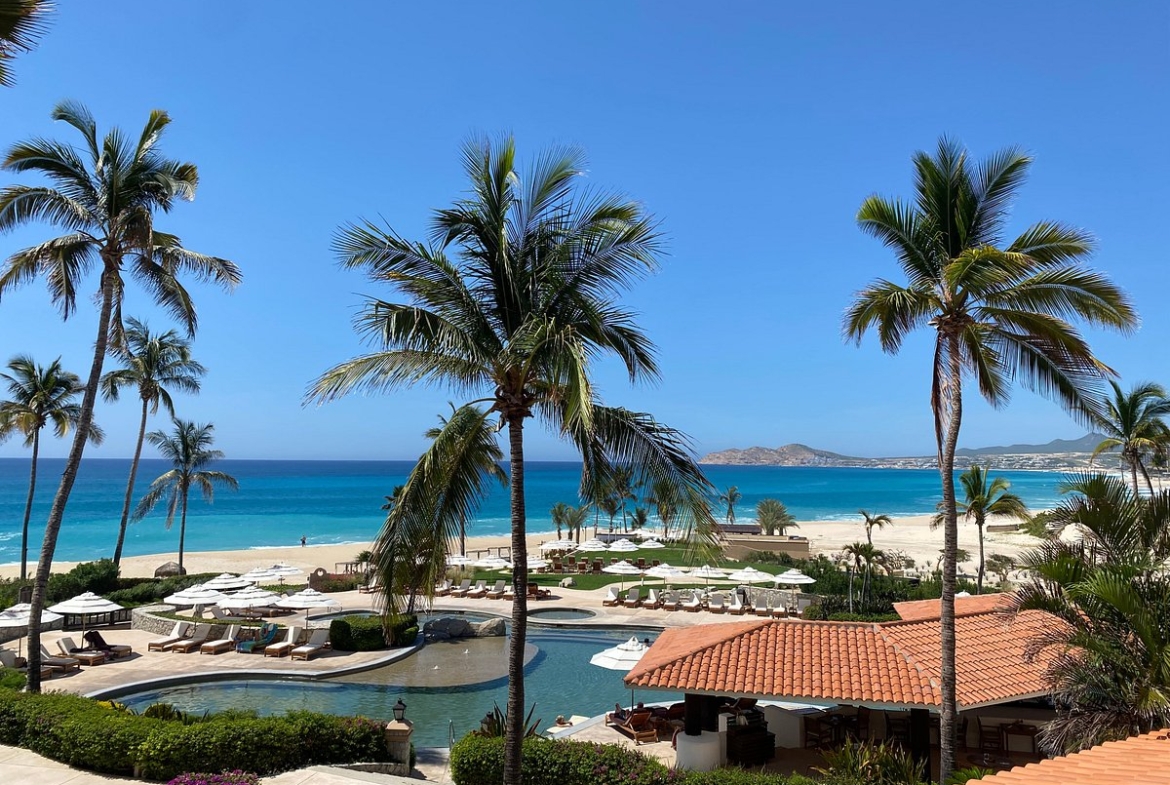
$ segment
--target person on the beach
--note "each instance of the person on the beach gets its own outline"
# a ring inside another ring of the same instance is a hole
[[[300,542],[301,546],[302,547],[306,547],[307,540],[306,536],[302,535]]]

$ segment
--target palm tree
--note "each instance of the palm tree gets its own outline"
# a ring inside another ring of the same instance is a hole
[[[896,354],[910,331],[928,327],[934,334],[931,401],[945,515],[941,611],[941,780],[947,779],[954,768],[956,722],[954,605],[957,534],[954,457],[962,419],[962,384],[964,372],[977,379],[981,395],[995,407],[1007,404],[1013,379],[1057,399],[1068,410],[1085,417],[1103,376],[1112,372],[1099,361],[1068,319],[1078,317],[1090,323],[1131,331],[1137,317],[1126,296],[1107,277],[1078,265],[1093,249],[1089,234],[1049,220],[1034,224],[1003,248],[1003,236],[1008,208],[1027,173],[1032,159],[1011,147],[980,163],[970,163],[965,148],[943,137],[934,156],[921,151],[914,156],[916,199],[912,204],[871,195],[858,212],[858,225],[894,251],[908,281],[904,284],[878,279],[859,292],[844,316],[845,337],[858,343],[871,328],[876,329],[884,352]]]
[[[964,493],[963,499],[956,500],[958,514],[977,525],[979,548],[977,578],[977,593],[981,594],[985,572],[984,528],[988,515],[1003,515],[1021,519],[1027,518],[1028,510],[1022,499],[1009,491],[1011,482],[1001,476],[990,479],[988,475],[989,467],[973,465],[959,477]],[[945,522],[942,510],[932,518],[931,527],[935,528]]]
[[[565,525],[566,515],[570,506],[563,502],[557,502],[550,510],[551,521],[555,525],[557,534],[557,540],[561,539],[562,533],[562,529]]]
[[[159,450],[163,458],[171,461],[173,468],[155,479],[135,510],[133,519],[137,522],[149,514],[161,499],[167,498],[166,528],[171,529],[176,513],[180,513],[180,530],[178,560],[180,574],[185,574],[183,563],[189,492],[193,486],[199,488],[205,500],[211,504],[214,499],[214,487],[219,484],[235,491],[238,487],[238,481],[227,473],[206,469],[210,464],[224,457],[221,451],[212,449],[214,425],[173,419],[174,431],[169,434],[161,430],[148,433],[145,439]]]
[[[872,545],[872,530],[876,528],[880,529],[888,525],[893,525],[893,520],[888,514],[882,514],[872,515],[867,511],[863,509],[858,511],[863,518],[868,542]]]
[[[766,498],[757,503],[757,520],[766,535],[771,536],[775,533],[783,537],[789,528],[799,528],[798,524],[782,502],[776,499]]]
[[[122,388],[136,388],[141,404],[140,426],[130,469],[113,560],[115,566],[120,564],[138,466],[145,437],[148,413],[157,414],[160,403],[173,419],[175,413],[170,389],[194,394],[200,391],[200,378],[205,372],[204,367],[191,358],[190,342],[172,330],[153,335],[145,323],[130,317],[126,322],[125,345],[120,353],[122,367],[104,375],[101,382],[103,395],[109,401],[117,400]]]
[[[1129,469],[1135,491],[1138,487],[1138,472],[1144,477],[1150,494],[1154,492],[1152,482],[1144,462],[1144,458],[1159,451],[1170,438],[1170,430],[1162,418],[1170,413],[1170,398],[1164,388],[1159,385],[1147,382],[1137,384],[1126,394],[1115,381],[1109,380],[1114,394],[1101,400],[1102,413],[1096,425],[1105,431],[1106,438],[1093,450],[1093,459],[1103,452],[1120,447],[1122,463]]]
[[[864,575],[862,588],[859,597],[860,607],[865,608],[873,566],[881,563],[884,557],[884,552],[876,548],[870,543],[855,542],[844,547],[842,552],[847,558],[852,560],[853,570],[860,571],[864,568]],[[850,577],[850,608],[852,613],[852,571]]]
[[[742,495],[737,486],[732,485],[724,492],[719,495],[718,499],[721,504],[726,505],[727,510],[726,515],[726,522],[733,525],[735,521],[735,507],[742,499]]]
[[[652,486],[650,494],[646,501],[654,506],[656,515],[662,525],[662,540],[668,539],[671,525],[678,513],[679,501],[674,494],[674,490],[669,484],[657,483]]]
[[[81,104],[66,102],[57,106],[52,115],[82,133],[83,151],[55,141],[37,139],[17,144],[8,151],[2,166],[9,171],[42,173],[55,187],[11,185],[0,190],[0,233],[38,220],[62,227],[67,233],[12,254],[0,270],[0,297],[21,284],[44,277],[52,299],[67,320],[75,311],[77,294],[87,273],[96,265],[100,271],[99,307],[94,352],[72,443],[47,521],[31,602],[29,691],[40,690],[40,617],[59,530],[90,432],[106,351],[123,347],[122,311],[125,288],[124,269],[193,335],[197,322],[193,301],[178,276],[188,274],[232,288],[241,277],[233,262],[186,250],[177,236],[154,230],[154,212],[168,212],[179,199],[193,199],[198,180],[196,166],[163,157],[157,145],[171,118],[163,111],[153,111],[136,141],[115,128],[99,141],[93,118]]]
[[[609,531],[612,533],[614,529],[614,519],[620,510],[620,503],[618,497],[611,495],[606,495],[598,500],[595,504],[597,508],[608,516],[609,520]]]
[[[642,484],[635,479],[632,467],[626,466],[619,466],[615,468],[610,486],[613,497],[619,505],[623,520],[623,533],[629,531],[629,517],[627,511],[627,501],[636,501],[638,497],[636,492]]]
[[[523,668],[527,618],[526,514],[524,484],[524,425],[532,416],[573,441],[583,456],[583,495],[613,479],[616,467],[629,466],[648,479],[669,478],[684,488],[692,524],[703,529],[711,518],[702,496],[710,487],[689,451],[685,438],[646,415],[599,404],[589,374],[596,357],[617,355],[633,381],[657,374],[651,343],[636,326],[632,314],[614,304],[614,298],[654,265],[660,239],[654,224],[636,204],[614,196],[583,193],[572,188],[584,162],[578,151],[554,152],[538,160],[527,180],[517,171],[513,141],[468,143],[462,155],[473,192],[450,208],[435,212],[430,243],[409,242],[391,230],[368,223],[343,228],[335,244],[344,266],[365,269],[374,280],[395,284],[410,302],[399,304],[373,299],[357,321],[379,349],[329,370],[311,387],[310,398],[329,401],[356,390],[389,390],[420,383],[441,384],[468,393],[481,392],[508,439],[514,590],[503,780],[509,785],[519,785],[524,712]]]
[[[1025,556],[1024,563],[1033,577],[1014,594],[1017,609],[1043,609],[1064,621],[1030,643],[1032,652],[1056,652],[1047,672],[1057,707],[1057,717],[1044,726],[1040,742],[1049,754],[1063,754],[1170,725],[1170,579],[1163,568],[1170,556],[1170,492],[1162,491],[1143,498],[1122,479],[1098,474],[1082,474],[1071,479],[1061,489],[1073,495],[1051,513],[1057,525],[1078,524],[1085,536],[1078,544],[1052,539]]]
[[[46,0],[0,0],[0,86],[8,87],[13,85],[14,81],[7,67],[8,62],[16,58],[17,53],[31,51],[47,27],[46,16],[55,6]]]
[[[565,512],[564,522],[567,528],[570,540],[575,537],[577,543],[581,543],[581,535],[582,529],[586,526],[589,513],[589,505],[582,505],[578,507],[568,506]]]
[[[24,434],[26,446],[32,447],[32,454],[28,493],[22,527],[20,580],[25,580],[27,576],[28,531],[36,485],[41,430],[51,423],[58,438],[64,438],[76,424],[80,411],[76,399],[84,389],[78,376],[62,369],[59,357],[46,367],[40,366],[29,356],[19,356],[12,359],[7,366],[11,372],[0,374],[7,384],[10,399],[0,402],[0,439],[11,433]],[[91,438],[101,441],[96,432]]]

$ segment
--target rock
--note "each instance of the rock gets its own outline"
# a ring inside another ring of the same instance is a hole
[[[432,638],[443,639],[469,637],[473,634],[470,624],[465,619],[445,617],[427,622],[424,627],[424,633]]]
[[[154,577],[172,577],[186,574],[186,570],[180,567],[178,563],[174,562],[167,562],[156,569],[154,572]]]
[[[506,635],[506,624],[504,619],[500,618],[496,618],[469,625],[472,629],[472,635],[475,637],[498,637]]]
[[[576,586],[574,578],[570,576],[565,578],[561,580],[559,584],[561,588],[571,588]]]

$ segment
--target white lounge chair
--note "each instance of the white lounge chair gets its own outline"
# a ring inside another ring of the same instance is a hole
[[[435,587],[435,596],[446,596],[451,593],[452,585],[450,579],[445,579]]]
[[[79,670],[81,665],[81,661],[73,656],[61,657],[52,655],[42,642],[40,649],[42,657],[41,658],[42,665],[46,665],[56,667],[66,671],[75,670]]]
[[[746,608],[743,603],[738,592],[734,592],[731,597],[731,601],[728,607],[728,612],[733,615],[742,615],[746,612]]]
[[[643,601],[642,606],[643,608],[656,609],[661,605],[662,601],[656,589],[650,588],[647,598]]]
[[[172,646],[182,640],[186,637],[184,633],[187,629],[187,624],[183,622],[176,622],[171,634],[167,637],[158,639],[148,642],[148,651],[167,651]]]
[[[680,599],[678,593],[673,591],[668,592],[664,592],[661,604],[662,609],[669,612],[677,611],[679,609]]]
[[[75,658],[79,660],[85,665],[91,666],[105,663],[107,659],[107,655],[103,652],[92,649],[86,649],[77,646],[71,637],[62,637],[57,641],[59,649],[63,656]]]
[[[628,592],[623,604],[625,607],[634,608],[639,607],[642,601],[641,598],[641,591],[640,587],[632,587]]]
[[[169,651],[183,653],[188,653],[198,648],[212,637],[212,624],[197,624],[190,637],[176,643],[170,647]]]
[[[621,601],[616,588],[610,586],[607,591],[606,597],[602,601],[603,606],[610,607],[617,606]]]
[[[688,600],[680,604],[681,609],[690,612],[698,612],[702,605],[702,600],[700,595],[696,592],[692,592],[691,598]]]
[[[477,581],[475,587],[467,591],[465,595],[468,598],[484,598],[487,592],[486,581],[482,579]]]
[[[486,591],[486,597],[490,599],[503,599],[505,588],[505,580],[501,579],[496,581],[496,583],[493,589]]]
[[[216,640],[205,642],[200,645],[199,650],[200,654],[211,654],[213,655],[228,652],[234,650],[236,643],[236,637],[239,631],[239,625],[229,625],[222,637]]]
[[[329,629],[317,629],[312,632],[308,641],[306,644],[293,648],[290,653],[290,659],[295,660],[308,660],[330,647],[328,639],[329,633]]]
[[[297,645],[301,636],[302,628],[295,626],[290,626],[285,640],[266,646],[264,650],[264,657],[282,657],[291,652]]]
[[[472,582],[470,578],[465,578],[458,587],[452,588],[450,592],[450,596],[457,597],[466,597],[471,587]]]
[[[721,614],[727,612],[727,608],[724,602],[724,596],[721,594],[712,594],[708,600],[708,611],[712,613]]]
[[[760,604],[756,604],[754,608],[754,614],[759,617],[769,617],[772,615],[772,611],[766,601]]]

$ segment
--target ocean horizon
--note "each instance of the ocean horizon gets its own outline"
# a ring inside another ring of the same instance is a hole
[[[414,461],[224,460],[214,467],[235,476],[241,485],[237,492],[217,489],[213,504],[206,503],[196,491],[191,494],[185,547],[187,551],[259,549],[297,545],[303,535],[311,545],[370,542],[377,534],[384,517],[385,497],[404,481]],[[781,500],[797,520],[856,520],[858,508],[897,517],[932,513],[942,492],[936,469],[912,469],[706,465],[703,470],[719,491],[735,484],[744,497],[737,508],[737,520],[753,520],[756,502],[768,497]],[[65,561],[83,561],[113,556],[130,459],[84,459],[65,514],[54,558]],[[529,532],[553,531],[549,510],[557,502],[579,505],[580,462],[530,462],[525,466]],[[0,564],[19,563],[21,526],[28,487],[29,459],[0,457]],[[165,505],[161,503],[151,515],[129,526],[123,554],[129,556],[177,551],[178,520],[170,531],[165,526]],[[45,520],[66,461],[62,458],[44,458],[38,463],[38,485],[30,522],[29,557],[34,563],[40,552]],[[1056,505],[1065,474],[1033,471],[995,471],[1011,481],[1013,490],[1034,510]],[[506,534],[511,529],[507,490],[495,487],[467,532],[472,536]],[[144,494],[151,481],[171,467],[161,459],[141,460],[134,503]],[[600,526],[607,530],[609,520],[603,515]]]

